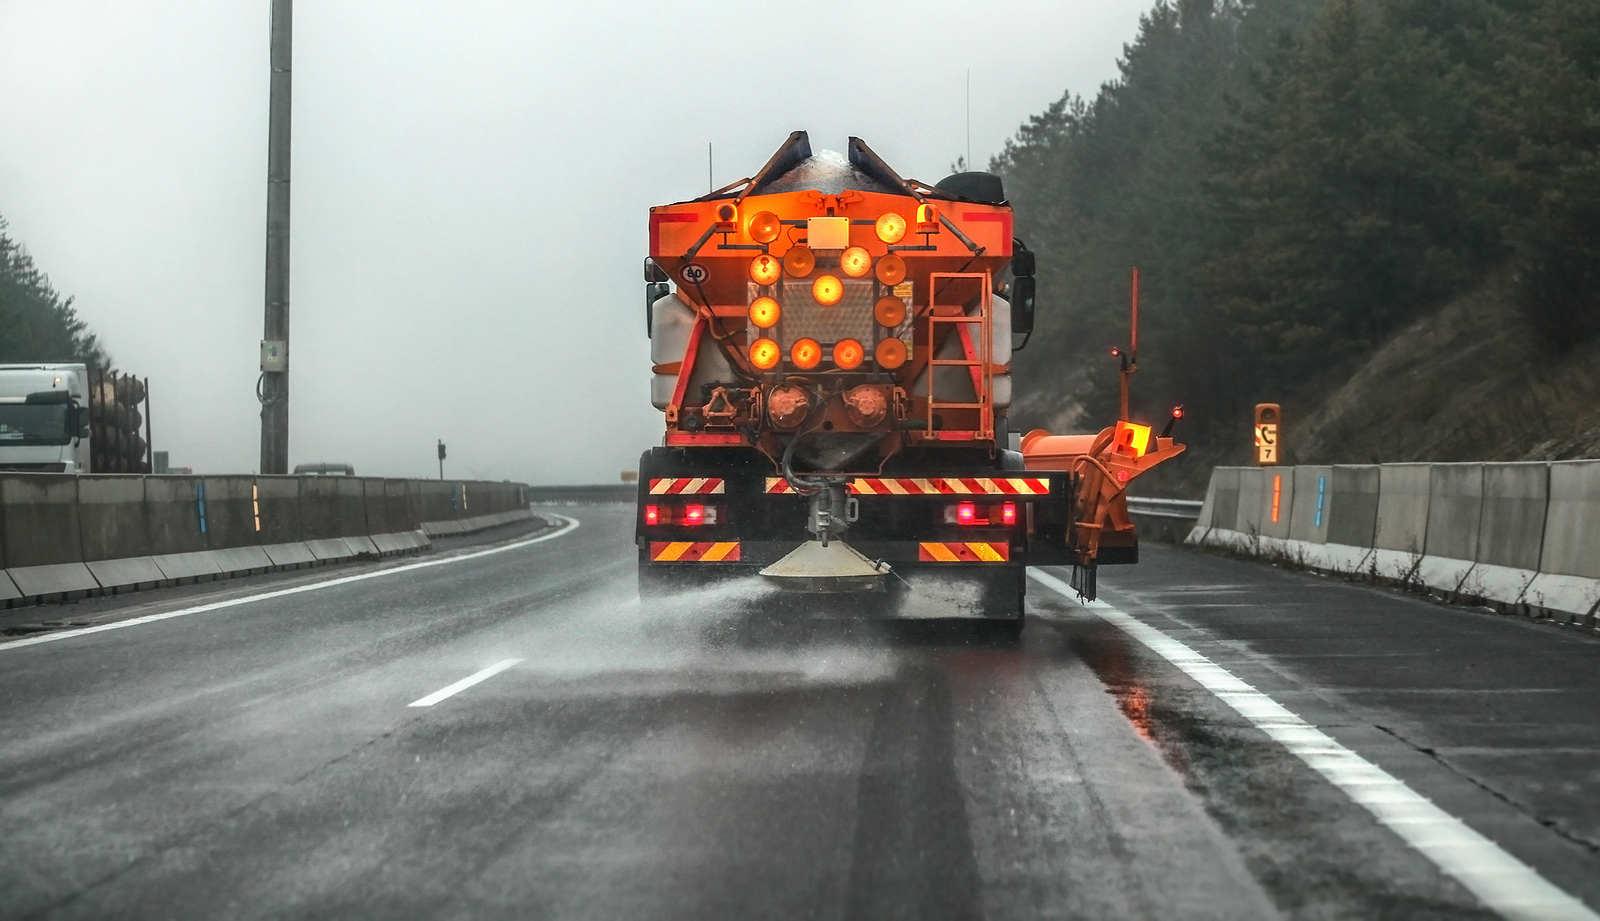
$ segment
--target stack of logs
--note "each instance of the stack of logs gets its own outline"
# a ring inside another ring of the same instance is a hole
[[[91,470],[96,473],[151,473],[148,438],[148,382],[125,374],[93,370],[90,374]]]

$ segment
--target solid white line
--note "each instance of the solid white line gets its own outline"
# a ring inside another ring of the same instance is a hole
[[[523,661],[519,658],[510,658],[501,661],[478,672],[409,704],[408,707],[429,707],[485,680]]]
[[[1376,818],[1480,898],[1487,906],[1508,918],[1595,921],[1600,918],[1583,903],[1544,879],[1533,869],[1404,784],[1199,653],[1115,607],[1099,601],[1079,603],[1178,667],[1372,813]],[[1077,594],[1067,583],[1031,567],[1028,575],[1071,601]]]
[[[550,516],[568,522],[556,531],[518,542],[450,557],[416,562],[392,568],[342,577],[320,582],[209,603],[182,609],[137,617],[111,623],[63,631],[0,644],[0,652],[114,630],[281,597],[437,566],[459,562],[505,552],[562,536],[579,527],[580,521],[559,515]]]

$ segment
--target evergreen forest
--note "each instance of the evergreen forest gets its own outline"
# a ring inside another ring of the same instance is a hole
[[[54,290],[48,278],[22,246],[6,234],[7,222],[0,216],[0,362],[84,362],[101,369],[110,367],[110,357],[73,307],[71,297],[64,298]]]
[[[1109,347],[1128,345],[1130,267],[1140,266],[1140,371],[1134,378],[1134,417],[1159,421],[1174,404],[1185,404],[1184,440],[1200,449],[1247,437],[1251,407],[1258,401],[1311,403],[1348,378],[1366,356],[1404,325],[1495,279],[1506,283],[1520,319],[1554,357],[1600,336],[1600,3],[1595,0],[1161,0],[1146,15],[1119,63],[1120,75],[1091,99],[1070,93],[1026,123],[992,164],[1017,212],[1017,234],[1038,254],[1039,322],[1029,347],[1016,357],[1019,427],[1098,428],[1116,415],[1116,364]]]

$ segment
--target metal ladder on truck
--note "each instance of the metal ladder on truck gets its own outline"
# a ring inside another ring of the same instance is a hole
[[[994,438],[992,311],[991,277],[986,273],[931,273],[929,277],[927,423],[924,438],[941,441],[970,440],[990,440]],[[934,393],[938,367],[966,367],[970,373],[976,402],[940,402]],[[977,313],[968,316],[963,307],[954,304],[955,315],[940,316],[937,301],[941,280],[953,281],[957,291],[971,291],[960,279],[977,281],[980,288]],[[939,409],[979,411],[978,430],[936,430],[934,416]],[[941,324],[952,326],[960,338],[965,357],[961,359],[941,359],[936,357],[940,341],[937,334]],[[974,326],[979,330],[975,341],[971,331]]]

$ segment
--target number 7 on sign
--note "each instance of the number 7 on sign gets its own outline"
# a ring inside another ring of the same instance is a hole
[[[1278,461],[1277,424],[1259,424],[1255,428],[1255,443],[1257,454],[1257,463],[1262,464],[1272,464]]]

